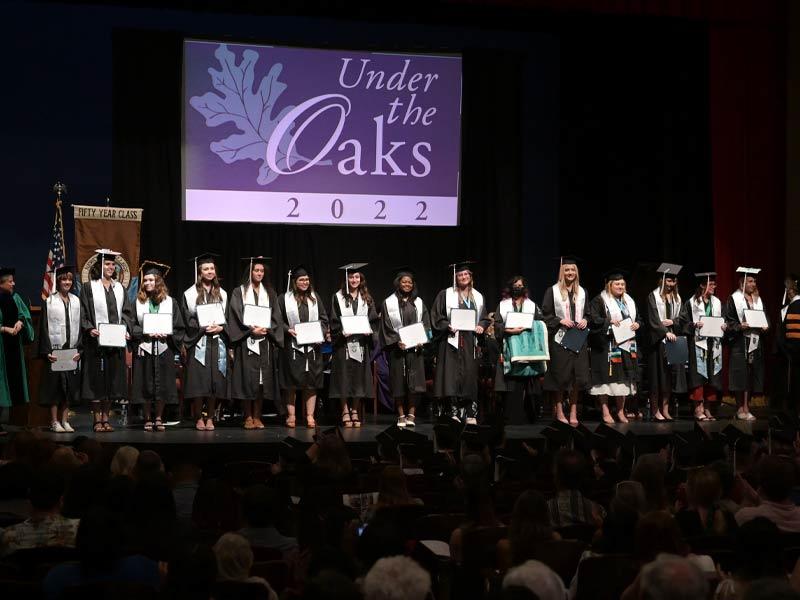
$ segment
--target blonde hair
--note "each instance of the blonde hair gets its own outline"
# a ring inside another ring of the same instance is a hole
[[[627,291],[627,282],[623,277],[618,279],[614,279],[607,281],[605,286],[605,290],[608,294],[613,296],[611,289],[612,284],[616,281],[623,281],[624,288],[623,291],[623,296]]]
[[[113,476],[124,476],[131,477],[138,460],[139,452],[137,448],[130,446],[122,446],[115,452],[110,465],[110,471]]]
[[[561,264],[559,270],[558,285],[562,300],[566,302],[569,290],[569,286],[566,284],[564,271],[566,266],[570,265],[575,267],[576,272],[576,278],[572,285],[573,287],[572,291],[577,292],[580,287],[580,276],[577,264],[573,263],[566,264]]]

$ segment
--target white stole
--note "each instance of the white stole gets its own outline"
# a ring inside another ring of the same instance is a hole
[[[504,322],[507,314],[514,311],[514,301],[512,298],[508,298],[501,301],[499,307],[499,312]],[[524,298],[521,313],[532,314],[536,314],[536,304],[528,298]]]
[[[460,293],[456,287],[451,287],[446,289],[446,312],[449,318],[452,309],[460,307]],[[471,288],[471,295],[475,302],[475,306],[470,308],[476,311],[476,320],[479,320],[484,303],[482,294],[473,288]],[[460,332],[456,332],[452,335],[448,335],[447,343],[457,350],[459,348]],[[475,339],[475,345],[477,345],[477,336]]]
[[[706,338],[701,335],[703,329],[698,329],[695,333],[695,345],[700,348],[706,351],[708,350],[708,341],[711,341],[714,348],[714,355],[715,357],[722,352],[718,338]],[[690,301],[690,305],[692,310],[692,322],[696,323],[700,322],[702,316],[706,316],[705,304],[702,297],[696,298],[693,297]],[[711,316],[720,317],[722,313],[720,300],[715,296],[710,296],[711,310]]]
[[[744,310],[749,308],[743,293],[741,290],[738,290],[731,295],[737,311],[737,315],[740,323],[744,321]],[[756,333],[742,333],[749,342],[748,344],[746,340],[746,352],[748,354],[753,352],[759,347],[760,341],[760,336]],[[759,295],[755,300],[753,304],[752,310],[763,310],[763,304]]]
[[[623,321],[622,313],[615,298],[604,290],[601,295],[611,320]],[[626,293],[624,293],[622,299],[628,310],[630,318],[632,322],[636,321],[637,312],[635,303],[631,297]],[[618,345],[618,347],[628,352],[635,346],[635,338],[634,338]]]
[[[300,322],[299,309],[296,299],[293,292],[289,291],[284,295],[286,311],[286,316],[289,324],[289,328],[294,328],[294,326]],[[309,322],[318,321],[319,317],[318,303],[319,301],[315,293],[311,292],[310,297],[306,297],[306,304],[308,308],[309,316]],[[293,349],[305,353],[309,351],[313,351],[313,347],[307,346],[299,346],[296,341],[296,337],[292,336],[291,341]],[[311,296],[317,301],[312,303]]]
[[[267,291],[261,282],[259,282],[257,300],[251,284],[245,286],[241,286],[241,290],[243,301],[243,311],[245,304],[252,304],[260,306],[270,307],[269,300],[269,296]],[[249,351],[260,356],[260,342],[265,338],[261,337],[255,337],[249,334],[246,340],[246,344]]]
[[[660,293],[660,288],[655,288],[651,293],[654,298],[659,318],[662,321],[666,320],[666,304]],[[672,314],[671,320],[674,321],[679,313],[682,301],[680,295],[677,293],[675,299],[670,302]]]
[[[399,305],[399,299],[396,293],[386,298],[385,302],[389,318],[395,331],[398,331],[403,325]],[[416,312],[416,322],[418,323],[422,322],[423,312],[423,303],[420,297],[414,299],[414,305]]]
[[[106,302],[105,287],[100,279],[90,281],[92,293],[93,303],[95,314],[95,329],[101,323],[109,323],[108,308]],[[123,323],[122,316],[122,309],[124,297],[124,288],[118,281],[112,281],[111,286],[115,297],[117,308],[117,312],[120,324]]]
[[[78,298],[72,294],[67,294],[70,331],[70,339],[66,341],[66,327],[67,311],[61,296],[57,293],[48,297],[46,301],[48,324],[48,333],[51,349],[76,348],[80,331],[80,303]]]
[[[358,294],[358,306],[356,311],[353,311],[352,304],[348,307],[345,302],[346,298],[339,289],[335,295],[338,303],[341,316],[348,314],[344,311],[348,311],[355,316],[368,316],[368,306],[360,292]],[[364,348],[358,339],[348,339],[346,342],[346,357],[363,364],[364,356]]]
[[[560,284],[555,284],[552,288],[553,302],[555,315],[561,320],[570,318],[570,310],[569,293],[566,299],[562,299]],[[583,320],[586,298],[586,291],[579,285],[575,300],[575,321],[579,322]],[[561,341],[566,333],[566,328],[562,325],[554,336],[554,340],[557,344]]]
[[[144,314],[149,313],[149,298],[142,302],[137,299],[136,304],[136,316],[138,325],[144,325]],[[172,315],[174,308],[173,299],[168,295],[159,305],[159,313],[168,313]],[[147,354],[153,354],[153,347],[156,342],[140,342],[139,347],[140,351]],[[167,341],[161,341],[157,344],[159,356],[168,349]]]
[[[186,302],[188,312],[190,316],[196,316],[196,311],[198,296],[197,287],[194,285],[188,288],[184,293],[184,298]],[[194,358],[205,367],[205,360],[207,340],[207,334],[204,334],[198,341],[195,346]],[[227,294],[224,289],[220,288],[219,290],[223,313],[227,310]],[[219,338],[219,334],[214,334],[212,338]],[[201,285],[202,292],[205,296],[205,290]],[[207,301],[207,296],[204,297]]]

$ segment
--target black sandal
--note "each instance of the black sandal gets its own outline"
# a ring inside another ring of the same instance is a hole
[[[95,420],[93,424],[93,432],[97,433],[101,433],[105,431],[103,424],[103,422],[99,420]]]
[[[155,421],[155,430],[159,432],[164,432],[165,430],[165,426],[164,426],[161,418],[156,418]]]

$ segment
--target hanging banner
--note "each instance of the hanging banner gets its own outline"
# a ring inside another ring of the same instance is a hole
[[[117,251],[122,254],[116,258],[118,280],[129,290],[129,294],[138,290],[138,267],[140,258],[141,222],[143,209],[73,205],[75,225],[76,265],[80,272],[80,281],[84,283],[90,281],[90,272],[96,261],[95,249],[105,248]]]

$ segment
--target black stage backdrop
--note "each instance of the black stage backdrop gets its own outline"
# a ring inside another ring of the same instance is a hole
[[[550,26],[549,34],[559,37],[556,55],[532,65],[523,52],[464,48],[461,225],[456,228],[372,228],[181,222],[180,125],[181,34],[116,30],[113,39],[113,204],[145,208],[142,257],[170,262],[177,268],[169,281],[174,293],[192,283],[190,257],[203,250],[221,252],[223,285],[228,289],[240,281],[243,269],[238,257],[261,254],[273,257],[273,285],[282,290],[288,266],[302,262],[312,268],[326,304],[338,283],[336,267],[351,260],[371,261],[367,276],[372,292],[380,298],[390,291],[392,267],[406,264],[418,269],[421,292],[428,303],[450,280],[446,265],[456,259],[477,259],[476,281],[492,308],[507,277],[520,271],[531,277],[532,296],[537,300],[556,277],[559,253],[572,253],[586,258],[581,279],[591,295],[599,290],[603,269],[615,265],[636,268],[632,287],[639,298],[652,288],[655,278],[644,271],[662,259],[687,265],[689,270],[707,270],[713,266],[713,241],[709,178],[706,34],[704,27],[686,22],[595,18],[584,22],[572,20],[568,29]]]

